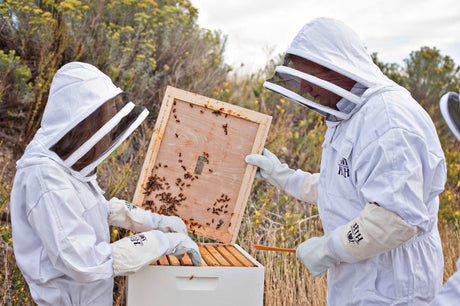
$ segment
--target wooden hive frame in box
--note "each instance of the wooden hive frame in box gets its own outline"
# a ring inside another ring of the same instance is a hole
[[[270,116],[234,105],[168,86],[166,91],[145,159],[133,200],[136,205],[162,214],[179,216],[185,221],[188,231],[229,245],[216,247],[200,245],[200,250],[204,259],[204,265],[227,265],[248,266],[253,265],[244,259],[238,259],[237,249],[231,247],[235,242],[255,175],[256,167],[247,164],[244,160],[245,155],[262,152],[271,121]],[[166,256],[156,263],[160,265],[187,265],[187,256],[181,262]]]
[[[232,267],[255,267],[256,265],[241,252],[237,247],[233,245],[211,244],[199,244],[199,248],[203,260],[201,266],[209,266]],[[165,255],[151,265],[170,266],[191,266],[193,265],[189,256],[186,253],[182,258],[178,259],[174,256],[170,255]]]

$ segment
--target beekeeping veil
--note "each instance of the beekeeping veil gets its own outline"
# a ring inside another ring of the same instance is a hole
[[[301,92],[301,84],[302,80],[321,87],[338,95],[357,105],[362,104],[362,99],[357,95],[319,77],[295,69],[292,60],[292,54],[330,69],[355,81],[366,88],[391,82],[373,62],[356,33],[340,21],[327,18],[317,18],[304,26],[294,39],[286,53],[284,65],[276,67],[274,77],[264,82],[264,87],[280,94],[302,105],[313,109],[323,114],[330,114],[340,119],[347,119],[352,115],[353,111],[347,113],[317,103],[306,93]]]
[[[440,109],[443,116],[447,124],[452,132],[459,141],[460,139],[460,109],[459,92],[448,92],[441,97],[440,104]]]
[[[89,64],[78,62],[71,62],[58,70],[53,79],[47,104],[41,123],[41,127],[36,136],[43,146],[58,154],[66,166],[77,172],[84,177],[92,173],[97,166],[106,158],[138,127],[147,116],[148,112],[145,107],[137,106],[129,100],[124,92],[113,84],[110,78],[95,67]],[[64,153],[57,150],[65,139],[67,143],[67,148]],[[90,126],[94,127],[92,131],[84,133],[78,132]],[[74,168],[79,162],[85,166]],[[96,144],[99,149],[95,152]]]

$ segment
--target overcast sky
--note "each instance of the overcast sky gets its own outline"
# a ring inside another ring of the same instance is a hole
[[[199,11],[198,25],[208,29],[219,30],[228,37],[225,56],[227,63],[237,68],[243,62],[245,71],[254,71],[264,66],[267,59],[285,51],[294,37],[304,24],[317,17],[330,17],[342,20],[357,32],[370,52],[378,52],[378,57],[382,62],[403,64],[403,59],[408,57],[410,52],[418,50],[423,46],[435,47],[441,50],[441,55],[448,55],[453,58],[456,64],[460,66],[460,0],[311,0],[190,0]]]

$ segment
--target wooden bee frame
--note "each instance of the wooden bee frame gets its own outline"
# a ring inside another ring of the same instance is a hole
[[[189,232],[225,243],[234,244],[236,239],[256,171],[256,167],[247,164],[243,159],[249,154],[262,152],[271,121],[270,116],[227,103],[168,86],[151,139],[133,201],[137,205],[149,210],[168,215],[176,215],[182,218],[187,225]]]
[[[201,266],[233,267],[257,267],[254,263],[238,250],[234,245],[214,244],[199,244],[199,249],[203,260]],[[173,266],[193,266],[192,262],[187,253],[182,258],[178,259],[172,255],[163,255],[160,259],[150,265]]]

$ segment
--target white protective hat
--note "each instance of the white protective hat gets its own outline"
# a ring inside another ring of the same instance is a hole
[[[300,87],[301,79],[330,91],[344,98],[357,105],[361,103],[360,97],[332,83],[295,69],[292,64],[292,55],[300,57],[335,71],[357,82],[367,88],[380,84],[390,82],[373,62],[356,33],[341,21],[328,18],[317,18],[305,25],[293,40],[286,53],[284,65],[276,67],[274,77],[263,83],[265,87],[303,105],[317,110],[321,113],[327,113],[342,119],[348,119],[352,113],[346,113],[320,104],[311,100],[309,95],[301,92]]]
[[[109,77],[91,64],[79,62],[71,62],[60,68],[56,73],[53,79],[48,100],[41,123],[41,129],[37,132],[41,143],[49,150],[68,133],[84,120],[89,117],[106,102],[119,95],[124,97],[123,106],[116,110],[116,114],[106,122],[101,122],[101,127],[78,147],[74,148],[72,152],[64,160],[64,164],[70,168],[90,151],[100,140],[110,134],[111,140],[101,155],[97,156],[86,166],[77,172],[84,177],[88,175],[106,158],[141,124],[148,114],[148,110],[142,106],[135,106],[133,102],[126,100],[127,96],[122,90],[114,85]]]

